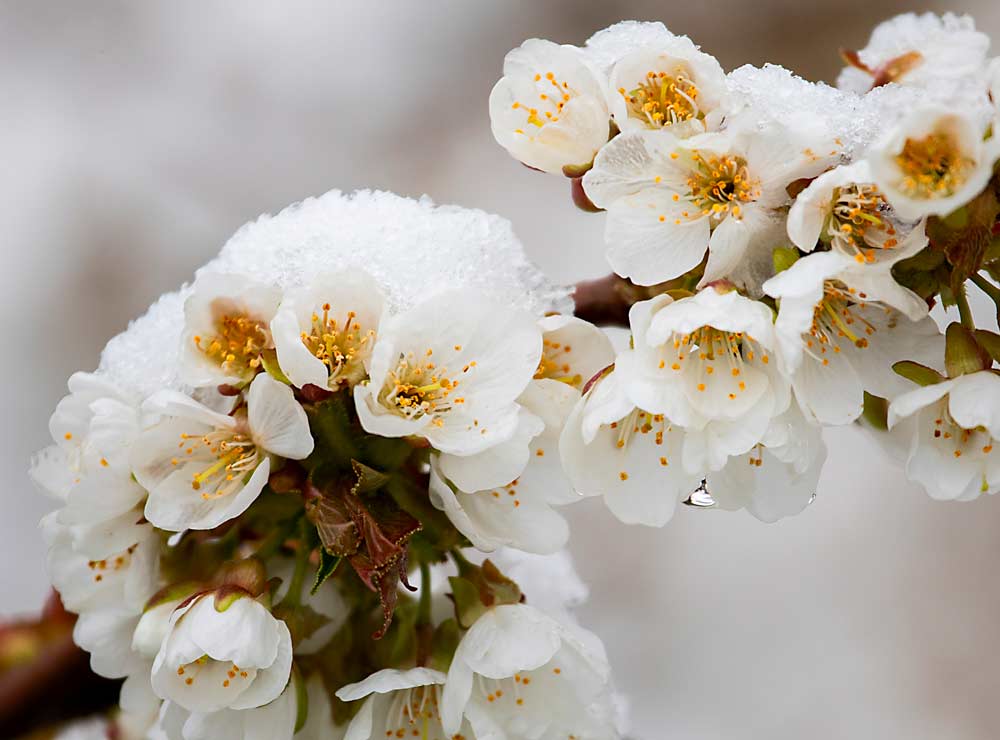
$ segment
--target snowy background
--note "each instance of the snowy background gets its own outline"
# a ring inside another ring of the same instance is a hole
[[[7,484],[0,495],[0,614],[29,613],[44,599],[43,546],[34,526],[49,504],[31,491],[25,472],[29,453],[47,443],[46,421],[73,369],[95,367],[101,346],[162,292],[183,283],[245,220],[331,188],[379,187],[487,209],[510,217],[534,260],[554,278],[567,282],[604,273],[600,217],[575,212],[565,182],[522,169],[492,142],[485,101],[507,50],[531,35],[576,43],[619,18],[659,19],[694,38],[729,69],[746,62],[784,64],[811,78],[833,79],[839,66],[837,47],[862,47],[874,22],[913,6],[894,0],[809,3],[774,0],[674,4],[663,2],[366,2],[151,3],[34,1],[0,3],[0,200],[2,207],[0,317],[5,345],[0,357],[0,463]],[[963,505],[936,504],[909,485],[859,430],[831,433],[831,456],[814,505],[797,518],[768,527],[746,515],[684,510],[662,531],[617,525],[593,500],[572,509],[574,554],[594,596],[582,618],[605,639],[621,687],[632,699],[634,735],[640,740],[887,738],[975,740],[1000,737],[1000,703],[995,699],[1000,652],[1000,500],[986,499]],[[990,0],[924,3],[918,9],[975,11],[983,31],[1000,36],[1000,5]]]

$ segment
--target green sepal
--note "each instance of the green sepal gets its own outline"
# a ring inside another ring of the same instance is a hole
[[[988,369],[992,366],[992,358],[987,351],[980,346],[972,332],[960,323],[954,322],[947,327],[946,333],[945,364],[948,377],[954,378]]]
[[[227,584],[219,587],[215,590],[214,599],[214,606],[217,612],[224,612],[234,604],[237,600],[251,596],[248,592],[239,586]]]
[[[457,623],[464,629],[470,628],[487,610],[480,597],[479,588],[470,580],[458,576],[454,576],[449,578]]]
[[[937,371],[931,368],[916,362],[907,360],[897,362],[892,365],[892,369],[899,375],[921,386],[926,386],[936,384],[947,379]]]
[[[166,603],[183,600],[196,593],[200,590],[204,588],[203,584],[192,581],[187,581],[176,583],[166,586],[152,596],[145,604],[143,610],[144,612]]]
[[[861,418],[864,423],[877,430],[882,431],[887,431],[888,427],[887,418],[888,407],[889,403],[887,399],[871,394],[865,390],[864,394],[863,409]]]
[[[798,250],[792,247],[776,247],[772,253],[772,260],[775,273],[779,273],[791,267],[800,257]]]
[[[459,626],[455,619],[449,618],[438,625],[433,634],[429,667],[447,673],[461,637]]]
[[[974,332],[974,336],[978,344],[996,361],[1000,362],[1000,334],[977,328]]]
[[[316,578],[310,592],[311,595],[315,595],[324,582],[335,573],[343,558],[331,554],[324,548],[320,546],[319,551],[320,562],[316,572]]]
[[[287,385],[292,385],[290,379],[284,374],[279,365],[275,349],[266,349],[261,352],[260,357],[263,368],[274,379]]]

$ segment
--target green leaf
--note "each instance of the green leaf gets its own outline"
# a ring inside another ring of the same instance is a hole
[[[992,366],[992,358],[986,350],[981,347],[970,330],[958,322],[954,322],[948,326],[946,332],[945,365],[949,377],[953,378],[987,369]]]
[[[358,457],[357,439],[359,433],[354,426],[342,393],[329,399],[313,404],[304,406],[309,420],[311,434],[315,442],[315,449],[305,462],[306,467],[316,474],[319,469],[325,475],[328,469],[344,471],[352,469],[352,461]]]
[[[315,595],[319,589],[328,578],[334,574],[342,561],[342,557],[331,555],[324,547],[319,548],[320,558],[320,562],[317,569],[315,581],[310,593],[311,595]]]
[[[894,363],[892,367],[897,374],[921,386],[933,385],[947,379],[937,371],[914,361],[905,360]]]
[[[377,490],[383,486],[390,480],[390,476],[355,460],[352,460],[352,467],[358,479],[351,492],[357,495],[371,493]]]

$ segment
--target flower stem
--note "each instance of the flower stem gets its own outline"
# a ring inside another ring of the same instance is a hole
[[[309,561],[311,550],[308,546],[307,519],[301,518],[299,525],[301,536],[299,540],[299,547],[297,551],[294,569],[288,590],[282,602],[294,607],[299,606],[301,602],[302,588]]]
[[[960,290],[956,293],[955,298],[958,308],[962,325],[971,331],[975,330],[975,324],[969,304],[964,284],[963,284]]]
[[[429,564],[425,561],[421,560],[419,566],[421,577],[421,582],[418,606],[417,626],[431,624],[431,574]]]

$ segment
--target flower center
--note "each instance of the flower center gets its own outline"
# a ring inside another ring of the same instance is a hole
[[[692,204],[699,209],[701,216],[711,216],[721,219],[730,213],[736,217],[740,217],[740,204],[756,201],[760,194],[757,184],[750,178],[746,160],[740,156],[728,155],[703,154],[696,150],[691,152],[693,166],[688,175],[687,184]]]
[[[962,153],[953,135],[939,130],[920,139],[908,138],[899,154],[895,156],[895,161],[903,176],[900,189],[912,197],[922,199],[930,199],[949,196],[959,189],[967,180],[970,171],[974,166],[974,162]]]
[[[256,670],[250,670],[242,669],[234,663],[231,663],[231,667],[223,673],[219,670],[225,664],[213,660],[207,655],[203,655],[190,663],[179,665],[176,670],[178,676],[183,677],[184,683],[188,686],[193,685],[203,671],[209,669],[210,676],[216,677],[224,688],[234,687],[245,681],[252,680],[256,675]]]
[[[771,361],[768,353],[750,336],[742,332],[729,332],[706,326],[687,334],[674,335],[673,344],[677,354],[670,368],[676,372],[684,371],[694,374],[695,387],[699,393],[724,392],[729,401],[734,401],[748,389],[745,377],[747,363],[761,362],[766,365]],[[661,370],[665,365],[667,360],[661,360]]]
[[[535,75],[534,80],[538,99],[529,103],[518,101],[512,102],[512,109],[524,111],[527,115],[526,124],[540,129],[548,123],[553,123],[558,121],[566,104],[579,93],[571,87],[567,81],[560,81],[551,70],[543,75],[539,73]],[[516,129],[516,133],[525,134],[524,129]]]
[[[195,335],[193,340],[197,348],[225,372],[240,376],[247,376],[255,374],[261,363],[260,352],[268,346],[269,338],[267,323],[244,312],[230,310],[225,301],[217,301],[213,308],[215,315],[213,322],[214,335],[206,337]]]
[[[702,117],[697,100],[700,91],[682,68],[678,68],[673,73],[649,71],[637,87],[628,92],[624,87],[617,89],[625,100],[630,118],[641,120],[652,128],[662,128],[679,122]]]
[[[417,359],[412,352],[401,356],[397,367],[389,372],[389,378],[379,397],[380,404],[394,409],[403,416],[414,420],[430,415],[433,424],[440,427],[444,422],[443,417],[456,406],[465,403],[465,398],[454,394],[461,381],[452,378],[470,372],[476,365],[475,361],[467,362],[458,373],[451,373],[446,366],[439,366],[432,360],[433,350],[427,349],[422,359]],[[456,344],[455,351],[461,351],[461,346]]]
[[[93,579],[95,583],[99,583],[103,581],[106,574],[110,573],[114,573],[128,567],[131,561],[131,557],[138,545],[133,545],[116,555],[98,560],[92,560],[88,562],[88,567],[93,573]]]
[[[871,184],[854,184],[835,190],[834,202],[828,227],[828,233],[834,246],[841,251],[852,256],[860,263],[872,263],[876,261],[876,250],[890,250],[899,245],[898,235],[891,208],[877,188]]]
[[[301,333],[301,340],[308,350],[330,370],[330,386],[355,383],[364,377],[363,361],[369,354],[375,338],[375,331],[371,329],[365,330],[356,320],[356,314],[353,310],[348,312],[344,321],[341,325],[337,319],[330,316],[330,303],[324,303],[321,309],[323,314],[313,313],[311,317],[311,331]]]
[[[833,281],[827,281],[824,287],[824,296],[814,311],[813,322],[805,339],[805,351],[825,366],[829,365],[829,353],[839,354],[841,352],[840,341],[846,339],[859,349],[866,349],[869,345],[868,337],[874,334],[878,329],[856,309],[865,307],[866,293],[857,293]]]
[[[260,461],[260,455],[256,446],[246,434],[226,429],[219,429],[201,436],[181,433],[178,447],[183,450],[183,455],[204,462],[204,467],[192,476],[191,487],[202,492],[201,497],[205,500],[220,498],[234,492],[242,486],[244,478],[255,470]],[[175,466],[181,464],[185,458],[173,457],[170,463]]]
[[[576,388],[581,388],[584,380],[580,374],[573,372],[569,359],[572,352],[571,345],[562,343],[547,339],[543,339],[543,349],[539,365],[534,375],[534,379],[551,379],[566,383]]]
[[[399,738],[410,737],[431,740],[446,740],[441,722],[439,706],[438,686],[432,684],[395,691],[385,715],[384,738]],[[454,735],[448,740],[465,740],[462,735]]]
[[[987,456],[994,450],[994,440],[984,427],[977,427],[973,429],[965,429],[955,422],[948,411],[948,401],[947,396],[938,402],[938,412],[930,431],[930,440],[932,444],[944,447],[951,456],[957,459],[965,457],[980,458]],[[982,479],[981,489],[984,493],[990,489],[984,472]]]

